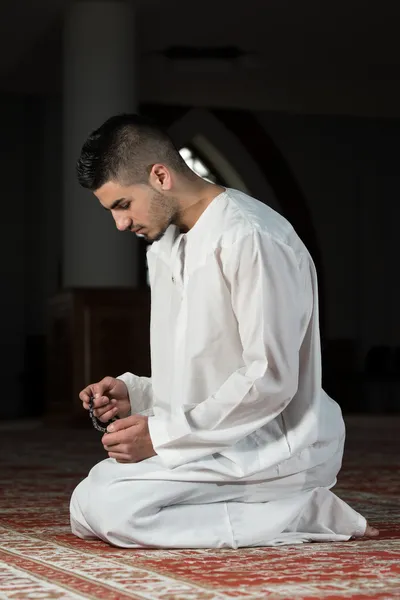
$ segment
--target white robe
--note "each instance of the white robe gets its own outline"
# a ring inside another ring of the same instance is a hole
[[[153,244],[147,253],[151,288],[151,379],[127,373],[119,377],[127,384],[133,413],[149,414],[149,430],[157,456],[140,463],[120,464],[111,458],[97,464],[76,489],[71,500],[71,529],[81,537],[98,537],[121,547],[233,547],[290,543],[317,540],[343,540],[365,533],[366,520],[331,492],[341,465],[345,433],[340,407],[321,388],[321,358],[316,270],[308,251],[287,220],[261,202],[230,188],[212,201],[191,230],[183,235],[172,225],[161,240]]]

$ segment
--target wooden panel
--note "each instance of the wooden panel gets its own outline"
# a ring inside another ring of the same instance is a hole
[[[150,312],[150,296],[148,290],[131,290],[92,289],[88,290],[73,290],[64,292],[51,300],[48,346],[48,370],[47,414],[69,415],[83,415],[78,395],[80,390],[87,384],[95,382],[107,375],[116,376],[126,371],[130,371],[140,375],[151,375],[149,334]]]

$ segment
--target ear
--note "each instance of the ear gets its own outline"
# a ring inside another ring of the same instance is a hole
[[[150,172],[149,178],[149,182],[152,187],[162,192],[170,191],[172,184],[172,178],[171,173],[168,168],[164,165],[160,164],[154,164]]]

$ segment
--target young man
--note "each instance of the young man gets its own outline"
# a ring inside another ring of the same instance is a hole
[[[106,422],[116,415],[120,417],[101,438],[109,458],[96,465],[74,491],[70,506],[72,531],[81,538],[97,537],[117,546],[189,548],[260,546],[316,541],[347,540],[353,536],[378,535],[378,531],[367,525],[366,520],[331,492],[341,465],[345,433],[340,407],[321,389],[321,360],[316,273],[311,257],[290,224],[268,206],[238,191],[213,185],[191,172],[166,134],[138,115],[119,115],[108,120],[85,141],[77,167],[79,183],[93,192],[105,210],[109,210],[119,231],[129,230],[154,242],[147,253],[152,297],[151,320],[152,379],[128,373],[89,385],[79,394],[85,409],[94,396],[97,417]]]

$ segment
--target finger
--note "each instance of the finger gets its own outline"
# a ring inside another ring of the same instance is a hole
[[[111,410],[109,409],[117,403],[112,403],[112,402],[108,397],[103,395],[103,396],[94,397],[93,400],[93,406],[96,411],[101,411],[103,414],[104,410],[109,410]]]
[[[105,432],[101,440],[101,441],[104,447],[108,446],[109,447],[114,447],[114,448],[118,445],[124,444],[124,452],[126,448],[126,446],[125,445],[127,441],[125,435],[124,437],[123,432],[118,432],[110,434]]]
[[[91,388],[86,388],[86,389],[82,391],[79,395],[80,400],[82,400],[82,405],[85,410],[89,410],[90,406],[90,400],[92,397],[92,393],[90,389]]]
[[[108,406],[106,409],[99,414],[100,411],[98,410],[94,412],[95,416],[101,421],[105,423],[116,417],[118,413],[118,408],[113,406],[110,410]]]
[[[107,412],[113,409],[113,408],[117,408],[117,402],[115,401],[110,400],[106,397],[102,397],[93,401],[94,411],[95,416],[99,416],[98,417],[102,416]]]
[[[89,404],[90,398],[92,395],[92,391],[90,385],[83,390],[79,393],[79,397],[82,402],[83,402],[84,408],[88,409],[89,408]]]
[[[111,377],[107,377],[102,380],[101,381],[91,385],[90,387],[92,394],[95,399],[102,397],[108,392],[109,392],[111,385]]]
[[[109,444],[104,444],[104,449],[107,451],[116,453],[121,454],[125,454],[129,456],[131,452],[130,453],[131,448],[129,445],[121,443],[113,444],[111,444],[107,443]]]
[[[114,387],[114,378],[108,376],[104,378],[99,382],[93,385],[92,386],[93,394],[95,398],[105,395],[105,394],[110,392],[111,388]]]
[[[110,425],[108,429],[109,432],[114,432],[121,431],[123,430],[131,427],[139,422],[137,418],[139,416],[138,415],[130,415],[130,416],[122,418]],[[140,415],[138,419],[144,419]]]
[[[91,398],[95,399],[94,405],[97,406],[97,399],[103,400],[104,404],[104,400],[109,401],[109,399],[104,396],[104,394],[102,382],[90,385],[85,388],[80,392],[79,397],[83,403],[85,407],[89,408],[89,403]]]

